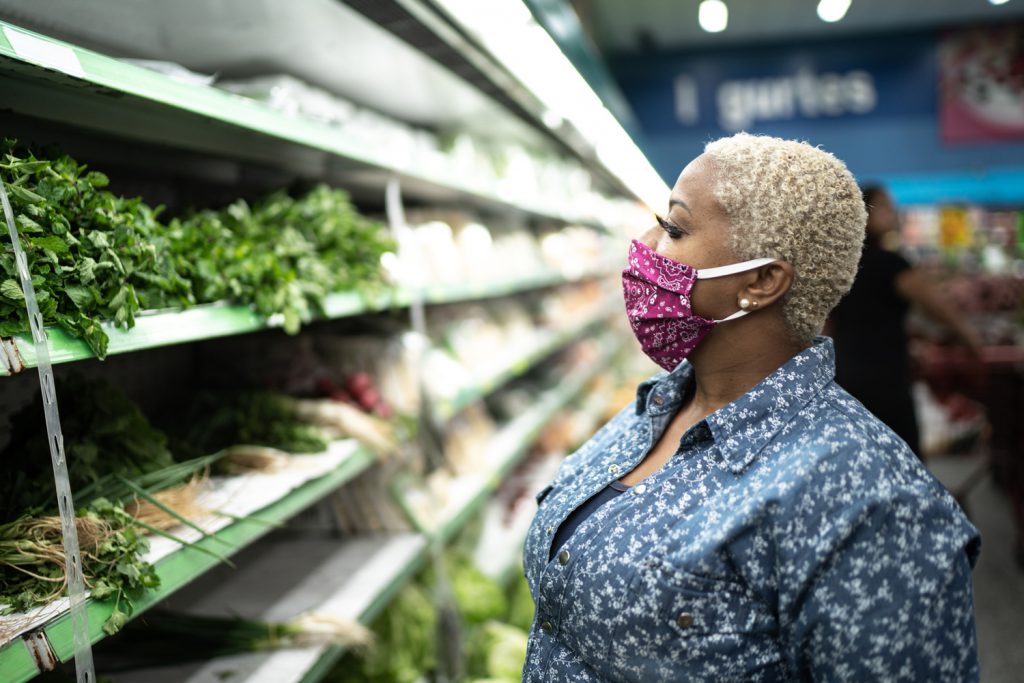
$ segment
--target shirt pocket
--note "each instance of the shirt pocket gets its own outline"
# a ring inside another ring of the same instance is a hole
[[[780,674],[781,656],[776,635],[776,621],[768,607],[746,592],[743,586],[727,580],[706,578],[681,570],[662,559],[648,559],[639,566],[631,584],[631,601],[621,618],[610,648],[612,666],[624,679],[639,681],[713,680],[717,682],[785,680]]]
[[[645,562],[638,575],[639,590],[653,592],[657,605],[657,613],[664,627],[668,628],[678,636],[687,639],[714,634],[763,634],[776,631],[776,621],[767,606],[748,593],[742,585],[726,580],[699,576],[681,569],[662,559],[653,559]]]

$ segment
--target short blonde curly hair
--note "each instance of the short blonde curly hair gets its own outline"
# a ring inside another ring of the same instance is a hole
[[[731,247],[742,260],[763,257],[779,258],[793,264],[796,273],[793,285],[783,301],[783,316],[795,339],[806,342],[821,332],[828,314],[852,285],[857,269],[865,233],[867,213],[858,185],[844,163],[831,154],[807,143],[766,136],[741,133],[707,143],[704,157],[711,161],[715,173],[714,190],[716,198],[729,217],[731,224]]]

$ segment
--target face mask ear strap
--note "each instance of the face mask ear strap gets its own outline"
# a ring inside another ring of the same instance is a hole
[[[738,310],[737,312],[722,319],[718,320],[713,320],[716,324],[736,319],[742,317],[746,315],[751,312],[748,310]]]
[[[733,264],[711,268],[699,269],[697,275],[697,279],[708,279],[726,276],[755,269],[779,260],[774,258],[760,258]]]

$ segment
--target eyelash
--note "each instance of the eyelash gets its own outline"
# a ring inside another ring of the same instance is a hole
[[[677,226],[667,221],[659,215],[655,214],[655,216],[660,226],[668,235],[672,239],[678,239],[687,233]]]

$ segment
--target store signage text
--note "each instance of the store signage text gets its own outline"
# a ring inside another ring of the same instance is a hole
[[[815,73],[807,68],[792,75],[777,77],[725,80],[717,84],[714,97],[719,127],[729,132],[747,129],[757,122],[791,120],[799,117],[810,118],[868,114],[875,109],[878,99],[875,81],[869,72],[857,69],[844,72],[827,72]],[[675,114],[681,123],[690,127],[699,123],[699,93],[696,80],[685,74],[675,78]]]

